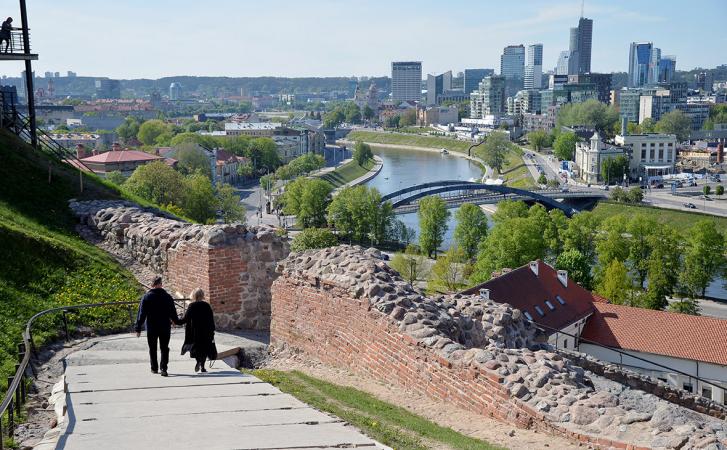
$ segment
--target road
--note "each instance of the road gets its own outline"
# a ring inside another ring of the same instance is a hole
[[[557,161],[553,161],[550,156],[541,154],[533,151],[521,146],[523,152],[523,159],[534,180],[538,180],[540,173],[538,167],[542,168],[543,171],[548,180],[556,179],[561,180],[557,168]],[[529,159],[528,154],[533,157]]]

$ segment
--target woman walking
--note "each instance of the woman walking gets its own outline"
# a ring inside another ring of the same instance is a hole
[[[204,299],[205,293],[200,289],[195,289],[190,296],[192,300],[192,302],[187,309],[184,317],[180,319],[180,324],[186,324],[185,333],[185,339],[181,353],[183,356],[188,350],[190,353],[190,357],[196,359],[195,372],[207,372],[204,366],[206,358],[216,359],[216,350],[214,342],[214,338],[215,326],[212,308]]]

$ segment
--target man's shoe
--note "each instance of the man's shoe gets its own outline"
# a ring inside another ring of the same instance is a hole
[[[204,366],[203,364],[201,367],[201,370],[200,370],[202,373],[206,373],[207,371],[205,367]]]
[[[199,372],[201,368],[199,363],[196,363],[195,368],[195,372]]]
[[[161,370],[161,376],[163,377],[167,377],[168,375],[167,371],[165,370]]]
[[[158,370],[156,369],[151,369],[151,373],[154,374],[158,374]]]

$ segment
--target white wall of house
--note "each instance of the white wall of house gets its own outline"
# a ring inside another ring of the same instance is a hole
[[[691,385],[691,392],[705,396],[718,403],[727,404],[727,395],[724,390],[727,386],[727,366],[698,361],[655,354],[633,351],[626,351],[630,354],[668,367],[693,376],[697,376],[724,388],[701,382],[689,377],[625,355],[621,355],[617,352],[606,348],[590,344],[583,343],[579,344],[579,351],[593,356],[603,361],[620,364],[626,368],[664,381],[673,386],[687,390]]]
[[[548,339],[548,343],[555,346],[559,349],[574,350],[576,344],[574,336],[580,337],[580,335],[590,314],[589,315],[575,322],[560,329],[560,332],[556,332],[550,335]]]

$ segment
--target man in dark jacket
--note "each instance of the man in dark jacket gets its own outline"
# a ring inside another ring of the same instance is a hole
[[[146,321],[147,338],[152,372],[156,374],[161,368],[161,375],[166,378],[169,358],[169,345],[171,330],[171,322],[180,323],[173,299],[162,287],[162,276],[157,276],[154,280],[152,287],[141,299],[135,328],[137,337],[140,336],[142,327]],[[158,341],[161,353],[161,361],[159,366],[157,362],[157,341]]]

